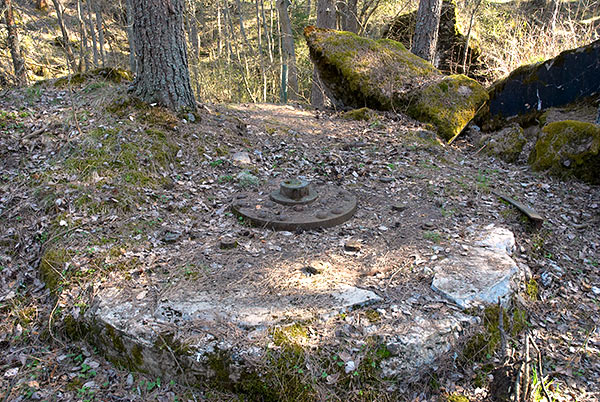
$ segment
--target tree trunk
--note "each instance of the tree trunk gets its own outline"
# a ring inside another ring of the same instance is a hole
[[[188,38],[191,45],[192,51],[192,55],[191,57],[192,63],[191,67],[192,71],[192,76],[196,89],[197,96],[200,92],[199,71],[198,72],[199,55],[200,53],[199,48],[198,29],[196,15],[196,8],[194,0],[190,0],[188,7],[189,7],[188,14]]]
[[[136,51],[137,67],[137,72],[132,88],[133,94],[142,100],[149,103],[156,103],[176,111],[186,108],[195,111],[196,105],[190,83],[185,36],[183,24],[184,8],[183,0],[131,0],[133,16],[133,33]]]
[[[291,100],[296,100],[298,92],[297,69],[295,56],[294,41],[291,23],[288,12],[289,0],[277,0],[277,6],[279,14],[279,20],[281,25],[282,43],[283,58],[282,79],[282,89],[288,94],[287,98]],[[284,97],[284,103],[286,100],[284,95]]]
[[[71,46],[67,29],[64,22],[62,5],[60,4],[59,0],[52,0],[56,10],[58,22],[62,33],[64,44],[64,48],[68,65],[71,72],[75,71],[75,61]]]
[[[317,17],[316,26],[322,28],[334,28],[336,21],[336,15],[335,11],[334,0],[317,0]],[[311,104],[316,108],[322,108],[324,105],[324,96],[323,85],[318,74],[316,67],[314,67],[313,72],[311,94]]]
[[[77,14],[79,30],[80,39],[79,56],[79,60],[78,71],[87,70],[89,69],[89,63],[88,46],[87,33],[85,25],[82,18],[81,0],[77,0]]]
[[[93,62],[95,67],[99,67],[99,60],[97,40],[96,34],[93,21],[92,10],[92,0],[86,0],[88,17],[86,20],[88,24],[92,41],[93,53]],[[128,5],[130,1],[128,0]]]
[[[134,73],[136,72],[136,60],[135,53],[136,53],[134,41],[133,30],[133,17],[131,0],[126,0],[127,24],[127,29],[126,29],[129,46],[129,63],[131,72]]]
[[[438,30],[441,13],[442,0],[420,0],[417,14],[417,18],[413,40],[412,53],[434,64],[438,34]]]
[[[95,9],[96,16],[96,20],[98,36],[99,51],[102,63],[102,67],[105,67],[105,58],[104,41],[103,24],[103,20],[101,10],[97,3]]]
[[[2,0],[0,3],[5,10],[4,15],[8,33],[7,43],[11,53],[16,80],[19,85],[27,85],[27,76],[25,62],[20,47],[18,33],[14,20],[12,4],[11,0]]]
[[[345,0],[340,3],[340,7],[341,27],[342,30],[357,33],[358,29],[357,8],[357,0]]]

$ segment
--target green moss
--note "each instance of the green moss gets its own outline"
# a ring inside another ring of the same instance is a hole
[[[276,346],[280,346],[285,345],[295,345],[300,339],[304,339],[308,337],[308,334],[306,326],[300,323],[295,323],[288,326],[282,327],[278,327],[271,329],[271,335]]]
[[[381,320],[381,314],[375,310],[371,309],[369,309],[365,311],[365,315],[369,321],[369,322],[373,323],[377,322]]]
[[[536,280],[532,278],[527,282],[526,287],[526,293],[529,298],[533,300],[537,300],[539,293],[539,286]]]
[[[463,75],[451,75],[431,84],[416,93],[414,102],[408,108],[408,114],[421,121],[433,124],[436,128],[439,135],[447,141],[452,141],[464,128],[475,115],[478,110],[488,99],[488,95],[485,89],[475,81]]]
[[[462,395],[454,394],[447,396],[447,402],[469,402],[469,399],[466,397]]]
[[[126,351],[125,345],[124,345],[123,341],[119,335],[117,335],[115,328],[108,324],[106,324],[105,327],[105,331],[109,338],[112,343],[114,349],[119,352],[124,354]]]
[[[472,337],[466,344],[462,352],[461,361],[464,363],[480,362],[491,359],[500,344],[501,338],[499,324],[499,305],[489,305],[482,313],[483,330]],[[527,323],[525,310],[515,309],[511,317],[506,310],[503,310],[503,326],[506,334],[515,337],[526,327]]]
[[[366,107],[362,108],[356,109],[346,112],[341,117],[347,120],[360,121],[368,121],[376,117],[376,113],[372,110]]]
[[[74,253],[69,250],[61,248],[54,248],[45,251],[40,262],[39,269],[46,286],[53,295],[60,293],[60,289],[64,284],[65,277],[63,273],[65,268],[65,264],[73,258]]]
[[[101,79],[115,83],[120,83],[124,81],[131,81],[134,75],[129,71],[117,68],[99,68],[97,69],[83,73],[78,73],[57,79],[53,84],[57,87],[62,87],[70,85],[79,85],[91,79]]]
[[[140,345],[136,344],[132,347],[131,354],[131,355],[133,362],[136,366],[136,367],[140,367],[143,365],[144,361],[142,352],[142,348]]]
[[[553,174],[563,177],[574,176],[594,184],[600,183],[600,153],[600,127],[594,124],[580,121],[567,120],[547,124],[542,130],[542,134],[538,139],[529,159],[531,165],[534,170],[548,170]]]
[[[304,31],[311,53],[324,80],[339,82],[339,89],[346,97],[355,99],[354,103],[358,104],[365,101],[374,107],[386,109],[394,108],[395,96],[405,102],[404,94],[418,82],[439,76],[439,72],[429,63],[407,51],[402,44],[388,39],[374,40],[362,37],[352,33],[325,29],[309,26]]]

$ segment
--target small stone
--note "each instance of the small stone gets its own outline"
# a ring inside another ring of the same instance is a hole
[[[352,372],[356,369],[355,362],[351,360],[345,363],[345,373],[348,374]]]
[[[407,209],[407,206],[404,204],[395,204],[391,206],[392,211],[401,212]]]
[[[394,181],[394,177],[384,176],[379,178],[379,181],[383,183],[389,183]]]
[[[252,162],[250,156],[248,152],[236,152],[232,157],[232,161],[234,165],[241,166],[248,166],[252,164]]]
[[[362,245],[359,241],[353,240],[348,240],[344,245],[344,250],[347,251],[353,252],[357,252],[361,250]]]
[[[129,373],[126,380],[126,384],[128,388],[132,387],[134,380],[133,376],[130,372],[130,375]]]
[[[435,228],[435,225],[431,222],[426,222],[421,225],[422,229],[426,230],[430,230]]]
[[[237,242],[235,239],[231,238],[220,238],[219,248],[224,250],[233,249],[237,247]]]
[[[168,243],[173,243],[177,241],[180,238],[181,234],[177,232],[175,232],[167,231],[163,237],[163,242]]]
[[[592,286],[591,290],[596,296],[600,295],[600,288],[595,286]]]
[[[335,215],[339,215],[343,213],[345,211],[341,208],[337,207],[337,208],[332,209],[330,212]]]
[[[304,209],[305,208],[301,205],[297,205],[293,207],[293,210],[297,212],[302,212]]]
[[[320,274],[321,274],[330,268],[330,264],[326,262],[318,261],[313,261],[310,263],[304,268],[306,272],[313,275]]]

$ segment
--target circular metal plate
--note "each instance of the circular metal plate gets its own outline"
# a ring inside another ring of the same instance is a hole
[[[293,231],[297,229],[310,229],[331,227],[342,223],[351,218],[356,210],[357,204],[356,198],[349,192],[333,186],[316,186],[313,192],[319,196],[314,202],[306,205],[282,205],[271,200],[268,195],[262,195],[255,193],[245,192],[237,194],[232,201],[231,210],[236,216],[241,217],[254,226],[270,228],[276,230],[284,230]]]

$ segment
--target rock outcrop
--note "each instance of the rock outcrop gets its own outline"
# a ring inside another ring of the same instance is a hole
[[[550,123],[543,128],[529,159],[534,170],[548,170],[552,173],[561,176],[574,176],[585,181],[596,184],[600,184],[600,126],[591,123],[569,120]]]
[[[495,130],[501,127],[509,120],[516,118],[522,121],[530,120],[548,108],[566,105],[583,98],[593,96],[600,92],[600,39],[589,45],[566,51],[554,58],[543,62],[521,67],[514,71],[506,78],[494,84],[489,91],[490,99],[486,106],[480,113],[477,120],[484,130],[488,131]]]
[[[463,75],[445,76],[428,62],[412,54],[400,43],[388,39],[374,40],[361,37],[352,33],[312,27],[308,26],[304,32],[310,51],[311,57],[317,68],[322,80],[334,96],[344,105],[356,108],[367,106],[373,109],[402,111],[421,121],[433,124],[442,138],[449,141],[458,135],[475,114],[488,97],[484,88],[475,81]]]
[[[431,286],[433,290],[439,293],[463,309],[493,304],[500,300],[504,303],[507,302],[518,285],[520,270],[516,262],[510,257],[515,247],[515,239],[513,233],[506,229],[489,225],[475,242],[475,246],[464,245],[461,251],[440,262],[435,268],[435,275]]]

